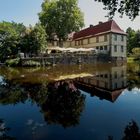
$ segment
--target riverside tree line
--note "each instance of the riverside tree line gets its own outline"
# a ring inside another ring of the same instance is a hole
[[[39,18],[39,22],[34,26],[25,27],[22,23],[9,22],[5,22],[7,21],[0,22],[0,61],[3,62],[7,59],[16,57],[19,52],[22,52],[29,55],[33,54],[37,55],[43,52],[47,49],[47,41],[53,40],[54,36],[58,36],[57,37],[59,41],[59,46],[62,46],[62,42],[66,40],[68,37],[69,33],[78,31],[82,28],[84,27],[84,16],[79,7],[78,6],[78,0],[45,0],[42,4],[42,11],[38,14]],[[103,0],[103,4],[105,5],[105,9],[110,11],[109,14],[110,19],[115,13],[117,11],[122,15],[126,12],[126,15],[133,19],[137,16],[138,16],[139,10],[139,5],[131,0],[129,4],[127,1],[127,3],[123,0],[120,1],[122,6],[120,8],[115,5],[119,4],[117,0],[113,1],[111,0],[107,1]],[[133,47],[140,47],[140,31],[134,31],[134,30],[130,28],[129,27],[127,31],[128,35],[128,52],[132,52]],[[114,7],[113,9],[109,7]],[[97,1],[99,0],[94,0]]]

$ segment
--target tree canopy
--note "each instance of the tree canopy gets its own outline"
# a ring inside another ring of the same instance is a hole
[[[46,50],[47,45],[46,38],[47,35],[46,34],[45,28],[40,24],[39,23],[34,26],[35,27],[29,26],[31,27],[26,27],[21,23],[10,22],[2,21],[4,22],[0,22],[0,61],[4,62],[6,59],[11,58],[17,57],[17,55],[19,51],[30,54],[34,53],[37,54]]]
[[[108,16],[111,18],[115,15],[116,12],[120,13],[121,17],[125,14],[131,19],[135,19],[139,14],[140,10],[140,0],[96,0],[94,1],[102,2],[105,6],[104,10],[105,8],[105,10],[109,10]]]
[[[133,48],[140,48],[140,31],[139,30],[137,31],[133,30],[130,26],[126,31],[127,35],[127,51],[130,53],[134,52],[131,50],[136,50]]]
[[[38,23],[38,25],[37,23],[34,27],[30,26],[30,27],[26,29],[25,33],[21,41],[21,50],[22,52],[31,54],[33,53],[37,54],[46,50],[47,44],[47,43],[46,39],[47,35],[43,26]]]
[[[42,4],[42,10],[39,14],[39,18],[43,26],[44,25],[47,33],[49,37],[49,39],[53,38],[54,33],[59,39],[59,41],[64,40],[67,38],[68,34],[74,31],[79,31],[84,25],[83,13],[81,11],[79,7],[78,9],[78,1],[76,0],[55,0],[51,1],[45,0]]]
[[[3,60],[12,55],[16,55],[18,51],[18,47],[20,40],[20,39],[22,35],[25,30],[25,26],[23,24],[19,24],[14,22],[6,22],[4,21],[0,23],[0,59]]]

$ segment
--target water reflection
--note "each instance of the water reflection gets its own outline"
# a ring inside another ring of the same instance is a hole
[[[140,88],[140,62],[138,63],[132,63],[128,64],[128,78],[127,76],[128,80],[128,90],[130,91],[134,88],[136,88],[134,87]]]
[[[94,76],[87,77],[81,78],[76,78],[75,82],[78,87],[83,90],[91,94],[91,96],[97,96],[101,99],[105,99],[110,101],[113,102],[115,101],[122,92],[127,86],[126,71],[126,66],[115,66],[117,67],[112,67],[109,69],[97,72]]]
[[[3,119],[0,119],[0,139],[3,140],[17,140],[15,138],[8,135],[7,136],[7,132],[11,129],[8,127],[7,128]]]
[[[136,120],[139,125],[140,120],[139,105],[140,94],[130,94],[136,91],[140,93],[139,86],[140,76],[133,71],[133,65],[131,68],[133,72],[130,73],[130,66],[110,64],[102,65],[90,65],[66,67],[61,67],[57,70],[58,66],[53,68],[40,70],[40,69],[29,70],[25,69],[6,69],[0,70],[1,75],[0,80],[0,116],[6,120],[6,124],[12,128],[9,134],[6,129],[6,134],[16,137],[19,139],[40,139],[44,140],[49,139],[79,139],[83,140],[88,139],[102,140],[106,139],[113,140],[117,139],[128,140],[136,140],[139,135],[138,126]],[[136,121],[132,121],[125,127],[131,118]],[[82,75],[81,74],[86,73],[83,77],[77,77]],[[22,109],[23,115],[19,115]],[[126,88],[131,89],[131,91],[125,90]],[[110,101],[115,103],[106,102],[105,100]],[[69,80],[74,75],[74,79]],[[23,134],[25,138],[20,137]],[[70,129],[62,129],[68,127]],[[123,96],[120,95],[123,91]],[[61,79],[66,78],[65,81]],[[124,136],[122,134],[124,130]],[[16,133],[18,130],[19,134]],[[100,99],[104,101],[99,101]],[[108,136],[110,134],[113,136]],[[15,125],[13,122],[14,119]]]
[[[133,120],[127,124],[124,130],[124,135],[121,140],[140,140],[140,134],[138,124],[136,123],[137,122]],[[113,136],[108,136],[108,140],[114,140]]]
[[[72,81],[60,81],[51,83],[41,84],[36,84],[32,85],[26,84],[16,84],[8,80],[4,80],[6,84],[2,84],[0,87],[1,88],[0,93],[0,103],[4,105],[10,104],[14,104],[14,105],[21,102],[24,103],[28,98],[32,103],[36,103],[41,109],[42,114],[43,112],[44,120],[49,124],[60,124],[64,127],[68,127],[73,126],[79,124],[80,115],[84,108],[85,100],[85,95],[81,94],[81,93],[74,85]]]
[[[75,87],[72,81],[61,81],[54,83],[50,83],[48,86],[48,93],[46,99],[46,100],[41,106],[42,111],[44,115],[45,121],[50,124],[56,124],[54,123],[60,124],[64,127],[68,127],[77,125],[78,123],[79,125],[79,118],[84,108],[85,100],[85,96],[81,94],[79,90]]]

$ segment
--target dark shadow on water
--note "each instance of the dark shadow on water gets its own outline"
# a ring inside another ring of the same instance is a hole
[[[123,138],[122,136],[121,140],[140,140],[140,134],[138,124],[133,120],[127,124],[125,128],[123,134],[124,132]],[[108,140],[116,140],[112,137],[114,136],[108,136]]]
[[[5,126],[5,123],[3,119],[0,119],[0,140],[16,140],[16,138],[12,137],[7,134],[10,130],[10,128]]]

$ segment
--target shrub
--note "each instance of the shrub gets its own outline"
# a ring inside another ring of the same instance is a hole
[[[20,64],[20,58],[16,58],[14,59],[10,59],[6,60],[5,64],[8,66],[19,66]]]
[[[23,66],[32,67],[36,67],[34,66],[38,67],[36,66],[41,66],[40,62],[39,62],[32,60],[27,60],[29,61],[25,61],[22,65]]]

